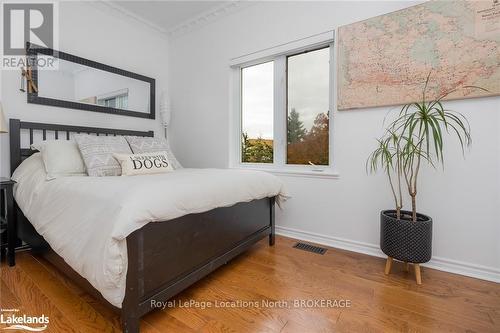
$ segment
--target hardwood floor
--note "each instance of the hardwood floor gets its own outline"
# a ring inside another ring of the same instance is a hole
[[[155,311],[143,318],[140,332],[434,332],[500,332],[500,284],[459,276],[422,267],[423,285],[416,286],[413,269],[406,273],[402,263],[394,262],[390,276],[384,275],[385,259],[330,248],[324,256],[293,249],[295,240],[277,236],[275,247],[269,247],[266,240],[261,241],[254,248],[215,272],[176,297],[176,307]],[[19,315],[47,315],[51,321],[46,332],[120,332],[119,316],[78,288],[49,263],[26,252],[17,254],[17,265],[11,268],[2,262],[0,285],[0,304],[2,309],[19,308]],[[351,307],[294,307],[293,300],[348,300]],[[202,308],[182,306],[178,303],[191,301],[208,302],[213,307]],[[275,302],[274,307],[264,307],[266,301],[288,300],[286,309],[281,302]],[[257,302],[256,306],[245,307],[242,301]],[[240,307],[231,307],[225,301],[240,302]]]

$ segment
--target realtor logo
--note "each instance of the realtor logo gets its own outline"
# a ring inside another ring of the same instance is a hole
[[[0,44],[2,48],[0,70],[17,70],[31,66],[35,66],[39,69],[56,70],[58,66],[54,62],[52,57],[48,55],[26,56],[26,49],[27,43],[43,48],[58,49],[58,3],[49,0],[43,1],[31,0],[30,2],[14,1],[7,2],[3,1],[1,6],[2,12],[0,16],[2,20],[2,40]]]
[[[19,309],[0,309],[0,324],[3,326],[2,331],[4,330],[9,331],[14,330],[18,330],[36,332],[40,332],[44,331],[48,328],[49,322],[49,317],[43,314],[40,316],[34,316],[23,314],[21,315]]]
[[[26,43],[29,42],[45,47],[54,48],[54,3],[3,3],[3,56],[21,56],[25,54]]]

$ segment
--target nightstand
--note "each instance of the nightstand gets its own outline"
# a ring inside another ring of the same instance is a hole
[[[17,241],[16,223],[14,210],[13,187],[15,182],[8,178],[0,177],[1,204],[2,209],[0,211],[0,229],[1,233],[0,246],[3,255],[5,253],[5,249],[7,249],[7,258],[9,266],[15,266],[15,248]]]

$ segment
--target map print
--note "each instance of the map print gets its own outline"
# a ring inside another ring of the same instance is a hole
[[[435,98],[444,92],[457,88],[457,91],[449,95],[446,99],[456,99],[500,95],[500,0],[488,1],[432,1],[388,14],[345,26],[339,28],[338,61],[338,109],[343,110],[357,108],[403,104],[421,100],[422,92],[427,76],[431,73],[426,95],[430,98]],[[489,91],[469,88],[462,89],[463,86],[478,86]]]

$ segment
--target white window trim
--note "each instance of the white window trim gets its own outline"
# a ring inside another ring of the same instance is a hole
[[[231,67],[230,118],[229,145],[230,149],[229,160],[229,167],[237,169],[249,169],[265,171],[279,175],[288,176],[316,178],[340,178],[335,169],[335,163],[333,147],[333,132],[335,112],[334,91],[334,31],[324,33],[256,52],[240,57],[232,59],[230,63]],[[330,47],[330,89],[329,108],[330,112],[329,119],[329,166],[286,165],[286,118],[287,114],[286,105],[286,57],[306,51],[318,49],[323,47]],[[242,68],[274,60],[274,80],[281,83],[274,86],[273,151],[274,164],[258,163],[241,163],[241,68]]]

